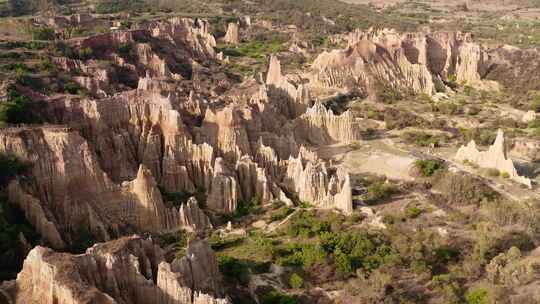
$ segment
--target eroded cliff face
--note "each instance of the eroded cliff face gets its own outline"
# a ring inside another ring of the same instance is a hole
[[[297,158],[291,158],[288,163],[287,172],[285,179],[286,184],[290,190],[298,193],[300,201],[312,203],[317,207],[340,210],[346,214],[352,213],[352,192],[349,174],[341,170],[333,172],[327,168],[325,164],[318,159],[307,159],[305,154],[301,152]]]
[[[281,68],[281,64],[279,60],[276,56],[271,56],[266,81],[266,86],[268,89],[269,98],[273,100],[276,104],[281,113],[291,118],[295,118],[303,114],[312,103],[310,92],[307,86],[302,83],[295,85],[288,80],[286,76],[282,75]]]
[[[295,131],[298,137],[307,139],[309,143],[316,144],[349,143],[360,138],[359,129],[351,112],[347,111],[339,115],[335,115],[331,109],[326,109],[322,104],[318,103],[306,111],[303,115],[296,120]]]
[[[31,251],[25,261],[23,269],[19,274],[16,281],[4,291],[17,303],[42,304],[65,303],[79,304],[88,303],[146,303],[189,304],[193,303],[208,304],[225,304],[230,302],[226,299],[221,297],[220,276],[215,255],[205,241],[194,241],[187,249],[187,256],[172,265],[165,261],[163,251],[150,240],[136,236],[132,236],[105,243],[97,244],[87,250],[85,254],[77,255],[59,253],[47,248],[38,246]]]
[[[403,34],[390,30],[385,29],[378,31],[355,31],[347,37],[349,45],[346,49],[321,53],[314,62],[309,77],[314,88],[319,88],[350,90],[354,88],[369,94],[373,94],[381,83],[398,90],[432,95],[437,92],[449,90],[447,86],[452,82],[465,83],[479,87],[497,89],[497,84],[493,82],[484,80],[485,73],[489,68],[489,55],[477,44],[473,42],[469,34],[455,33],[407,33]]]
[[[216,57],[213,47],[216,43],[205,21],[175,18],[165,21],[151,22],[132,30],[114,32],[69,40],[75,50],[92,49],[92,59],[52,58],[63,71],[79,72],[78,81],[91,93],[85,97],[64,95],[46,98],[40,113],[45,120],[60,127],[2,129],[0,133],[0,152],[14,155],[33,166],[27,178],[14,181],[9,187],[10,200],[24,210],[27,217],[53,248],[71,247],[81,232],[87,233],[97,240],[105,241],[134,232],[169,232],[180,228],[201,232],[212,227],[209,219],[194,200],[173,207],[163,199],[162,192],[189,194],[205,192],[207,210],[219,213],[233,213],[240,201],[258,201],[264,204],[279,201],[292,206],[297,196],[323,208],[335,208],[348,213],[353,209],[348,175],[337,168],[331,168],[302,146],[349,143],[359,138],[356,122],[349,111],[337,116],[312,99],[309,79],[283,74],[278,57],[271,57],[266,81],[253,79],[233,86],[228,78],[213,75]],[[114,63],[107,67],[100,64],[100,58]]]
[[[210,227],[209,220],[202,220],[196,205],[191,204],[180,209],[166,207],[150,170],[144,165],[140,166],[135,177],[132,181],[116,184],[101,169],[95,155],[87,141],[77,133],[65,128],[55,127],[20,129],[3,129],[0,133],[0,152],[15,156],[31,166],[31,178],[14,181],[8,187],[9,200],[16,204],[25,212],[27,217],[40,233],[53,247],[61,248],[68,244],[72,244],[79,233],[88,232],[100,240],[108,240],[130,231],[133,226],[140,231],[159,232],[177,229],[186,226],[204,230]],[[194,214],[198,215],[194,218],[189,218]]]

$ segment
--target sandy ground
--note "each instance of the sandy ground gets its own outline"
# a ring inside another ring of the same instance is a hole
[[[334,164],[338,164],[353,174],[367,173],[381,175],[385,175],[390,179],[412,180],[413,178],[409,173],[410,168],[416,159],[408,153],[395,147],[392,141],[388,139],[379,139],[375,140],[359,142],[356,149],[346,146],[330,146],[321,148],[317,151],[320,157],[324,159],[330,159]]]
[[[408,173],[416,158],[401,156],[381,151],[375,151],[367,153],[360,151],[352,151],[346,155],[343,161],[343,167],[352,173],[370,173],[380,175],[384,175],[391,179],[411,180],[414,178]]]

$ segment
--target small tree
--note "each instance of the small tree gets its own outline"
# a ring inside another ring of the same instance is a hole
[[[17,92],[15,89],[8,89],[8,101],[0,103],[0,126],[4,123],[18,124],[23,123],[31,123],[35,121],[34,115],[33,115],[31,110],[32,106],[32,102],[30,98]]]
[[[297,273],[293,273],[290,277],[289,280],[289,284],[292,288],[297,289],[301,288],[303,286],[304,282],[303,278],[299,275]]]
[[[334,251],[334,261],[335,261],[338,272],[346,276],[349,276],[352,272],[353,270],[350,257],[347,254],[343,253],[339,248]]]

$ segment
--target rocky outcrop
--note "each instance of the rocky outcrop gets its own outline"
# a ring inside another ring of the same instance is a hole
[[[236,45],[240,43],[239,32],[239,24],[237,23],[228,23],[227,30],[223,40],[225,43],[230,44]]]
[[[521,122],[527,123],[531,122],[535,120],[536,120],[536,112],[529,110],[523,116],[521,120],[523,121]]]
[[[210,192],[208,196],[207,203],[208,207],[213,210],[226,213],[231,213],[235,211],[237,202],[239,198],[239,188],[236,179],[232,176],[233,174],[230,169],[226,167],[226,166],[221,158],[217,158],[215,162],[214,173]]]
[[[316,103],[313,107],[309,108],[306,112],[295,121],[295,133],[297,138],[305,139],[313,145],[320,145],[336,143],[349,143],[355,140],[359,139],[359,127],[356,123],[351,111],[347,111],[340,115],[335,115],[331,109],[327,109],[320,103]]]
[[[510,178],[517,182],[525,185],[530,188],[532,187],[532,183],[530,179],[519,175],[511,159],[507,157],[506,148],[504,138],[504,134],[502,130],[499,130],[495,141],[493,145],[489,147],[488,151],[479,151],[473,139],[467,146],[462,146],[457,152],[455,159],[462,162],[467,161],[473,163],[483,168],[493,168],[499,170],[499,172],[508,174]]]
[[[301,152],[298,157],[289,159],[286,176],[284,181],[288,189],[297,193],[300,201],[310,203],[319,208],[334,208],[340,210],[346,214],[351,214],[353,209],[352,200],[352,192],[349,174],[340,169],[333,173],[328,169],[324,163],[319,160],[305,160]]]
[[[251,155],[251,150],[245,121],[239,107],[232,104],[216,111],[207,109],[202,126],[202,133],[205,137],[204,141],[210,143],[210,146],[217,147],[221,155],[226,159],[230,161],[236,161],[242,155],[246,154]]]
[[[268,94],[270,99],[276,104],[283,114],[291,118],[297,117],[304,113],[311,104],[311,98],[308,86],[301,84],[296,86],[288,81],[287,77],[283,76],[281,70],[281,64],[279,60],[276,56],[271,56],[266,81],[266,85],[268,88]]]
[[[186,206],[181,210],[166,207],[151,172],[145,165],[141,165],[134,180],[120,184],[115,183],[101,170],[96,157],[85,140],[76,133],[62,128],[45,128],[11,130],[7,129],[0,132],[0,152],[12,155],[31,165],[30,180],[12,182],[8,189],[10,201],[18,205],[25,213],[27,217],[41,235],[54,247],[61,248],[66,244],[71,244],[82,231],[89,233],[99,240],[105,240],[122,235],[134,228],[140,231],[159,232],[172,230],[187,226],[192,227],[196,224],[203,224],[195,230],[203,230],[209,227],[208,220],[201,220],[201,215],[192,206]],[[190,218],[185,212],[188,207],[191,214],[197,214],[196,218]]]
[[[74,81],[78,83],[83,88],[87,90],[91,95],[99,98],[103,98],[113,93],[114,89],[118,89],[118,84],[113,81],[116,75],[113,71],[107,68],[100,67],[96,61],[92,60],[85,61],[66,58],[64,57],[52,58],[52,60],[60,69],[80,74],[77,76],[73,77]]]
[[[210,59],[215,58],[216,53],[215,53],[214,48],[216,45],[216,41],[214,37],[210,32],[210,25],[207,20],[200,19],[192,20],[194,19],[174,17],[165,22],[155,22],[149,25],[148,28],[151,32],[153,37],[172,40],[177,45],[188,45],[190,49],[194,51],[197,58],[203,58]]]
[[[346,49],[324,52],[317,57],[312,66],[312,72],[309,76],[313,87],[318,88],[349,90],[355,89],[373,95],[376,91],[381,82],[387,86],[403,91],[409,91],[431,95],[439,91],[448,89],[444,84],[452,82],[465,83],[486,88],[497,88],[496,84],[483,79],[488,68],[488,55],[479,45],[473,42],[470,35],[459,33],[408,33],[400,34],[395,31],[386,29],[378,31],[371,30],[366,32],[358,31],[351,33],[349,37],[349,45]]]
[[[60,101],[49,104],[49,117],[59,123],[73,125],[91,144],[98,156],[100,165],[114,181],[119,182],[133,179],[136,175],[139,165],[143,164],[152,171],[153,175],[160,185],[170,192],[193,192],[197,186],[209,188],[213,157],[213,148],[207,144],[193,144],[190,133],[186,130],[179,112],[172,109],[173,99],[152,92],[136,90],[122,93],[110,98],[98,100],[81,100],[77,102]]]
[[[190,287],[190,289],[209,294],[218,295],[222,295],[223,293],[220,280],[221,275],[219,269],[216,255],[206,241],[202,240],[198,240],[190,243],[183,258],[174,260],[171,264],[171,270],[175,273],[182,274],[176,278],[181,285]]]
[[[7,291],[16,303],[41,304],[66,303],[80,304],[87,303],[146,303],[189,304],[193,303],[208,304],[227,304],[229,300],[214,297],[219,294],[219,274],[215,257],[208,245],[203,242],[195,242],[188,247],[189,258],[185,257],[190,268],[173,266],[165,261],[163,251],[150,240],[136,236],[132,236],[105,243],[95,245],[83,254],[75,255],[54,252],[50,249],[38,246],[31,251],[25,261],[23,269],[18,276],[14,287]],[[209,285],[205,285],[206,282],[213,282]]]

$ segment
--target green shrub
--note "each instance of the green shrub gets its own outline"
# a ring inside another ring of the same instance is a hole
[[[282,39],[273,37],[274,38],[259,38],[255,37],[255,39],[250,41],[241,43],[237,46],[233,48],[231,47],[222,47],[217,49],[223,52],[224,55],[232,57],[248,57],[253,59],[264,60],[271,54],[275,54],[280,52],[284,50],[284,46],[282,45],[286,42]]]
[[[449,102],[440,102],[442,103],[433,104],[432,107],[432,111],[435,112],[439,112],[443,114],[450,115],[454,115],[461,114],[462,112],[462,108],[457,104]]]
[[[82,60],[88,60],[92,58],[92,56],[93,52],[91,48],[87,47],[79,50],[78,54],[78,58]]]
[[[484,170],[485,174],[490,177],[496,177],[500,176],[500,171],[498,169],[492,168],[488,168]]]
[[[540,112],[540,98],[539,98],[532,100],[529,104],[529,109],[534,111],[536,112]]]
[[[450,88],[455,89],[458,87],[457,78],[457,76],[453,74],[449,75],[447,78],[446,86],[447,84]]]
[[[297,289],[301,288],[302,287],[304,283],[304,279],[299,275],[297,273],[293,273],[289,278],[289,284],[292,288]]]
[[[402,110],[394,108],[387,108],[384,112],[384,120],[387,129],[403,129],[407,127],[419,127],[424,126],[429,124],[426,120],[409,111]]]
[[[299,302],[297,298],[293,296],[285,295],[274,290],[267,293],[261,297],[261,304],[299,304]]]
[[[527,127],[532,129],[539,128],[540,126],[540,119],[536,119],[534,120],[529,122],[527,126]]]
[[[410,206],[405,209],[405,215],[406,217],[411,219],[416,218],[423,212],[423,210],[415,206]]]
[[[312,237],[316,235],[319,235],[324,232],[330,231],[331,226],[329,222],[325,220],[318,219],[313,211],[303,211],[298,213],[289,221],[289,225],[287,227],[287,234],[292,237],[299,236],[308,237]]]
[[[348,254],[343,253],[339,248],[334,251],[334,259],[336,266],[337,271],[343,275],[347,276],[352,274],[353,270],[351,258],[347,255]]]
[[[246,202],[241,200],[237,202],[237,207],[234,214],[234,217],[238,218],[243,217],[250,214],[256,214],[260,213],[261,209],[260,208],[260,202],[259,198],[255,197],[253,197],[250,201]]]
[[[326,257],[326,253],[323,248],[319,245],[309,244],[304,244],[300,245],[296,244],[291,244],[285,248],[282,248],[279,253],[278,264],[285,266],[301,266],[305,268],[309,268],[315,265],[322,264],[325,262]]]
[[[220,271],[223,275],[229,279],[237,280],[242,283],[248,282],[249,278],[249,270],[247,266],[239,260],[235,258],[227,256],[218,256],[218,263]]]
[[[404,99],[405,96],[400,89],[392,87],[386,83],[388,82],[380,81],[376,83],[375,89],[377,101],[384,102],[382,103],[390,104],[400,100]]]
[[[37,119],[34,115],[32,110],[33,104],[31,100],[28,96],[20,94],[16,89],[12,88],[8,90],[8,101],[0,103],[0,126],[4,123],[17,124],[28,123],[32,123],[37,121]]]
[[[287,207],[283,207],[278,210],[274,212],[271,216],[270,220],[273,222],[276,221],[280,221],[284,219],[288,216],[294,212],[294,209]]]
[[[384,241],[375,237],[362,233],[355,233],[351,232],[338,234],[330,232],[321,234],[320,241],[321,246],[328,254],[332,253],[337,267],[341,267],[341,274],[350,274],[359,268],[363,268],[364,270],[369,272],[374,270],[384,264],[397,261],[398,257],[392,248]]]
[[[32,39],[37,40],[53,40],[56,38],[55,31],[53,28],[45,27],[37,27],[39,28],[35,28],[31,29]]]
[[[487,290],[483,288],[478,288],[468,292],[465,296],[465,297],[467,304],[488,304],[490,303],[490,299],[489,295],[488,290]]]
[[[473,139],[478,145],[490,145],[494,142],[496,135],[492,128],[483,128],[465,129],[461,128],[459,130],[463,139],[463,143],[467,143]]]
[[[409,131],[411,132],[406,132],[403,134],[403,138],[405,142],[416,145],[416,146],[425,147],[437,147],[441,144],[440,143],[441,140],[434,135],[429,133],[416,131]]]
[[[127,42],[126,43],[122,43],[118,45],[117,51],[119,54],[121,56],[125,58],[131,58],[132,56],[133,45],[131,43]]]
[[[508,172],[502,171],[504,172],[501,172],[500,176],[503,178],[508,179],[506,178],[510,178],[510,174]]]
[[[418,160],[415,162],[415,166],[419,169],[420,169],[421,174],[425,177],[429,177],[433,175],[436,171],[444,168],[444,164],[440,161],[436,160]]]
[[[438,171],[434,176],[434,187],[441,192],[447,203],[454,204],[478,204],[483,201],[494,201],[501,196],[481,180],[467,174],[459,173],[455,174],[447,171]]]
[[[64,83],[64,90],[70,94],[76,95],[79,94],[80,90],[80,88],[78,84],[76,82],[72,81],[68,81],[65,85]]]
[[[394,194],[398,193],[398,190],[393,184],[381,181],[370,184],[367,188],[367,192],[364,196],[366,203],[370,204],[374,204],[382,200],[388,199]]]
[[[142,0],[100,0],[95,6],[95,12],[99,14],[110,14],[119,13],[125,11],[139,11],[145,8],[148,8]]]

